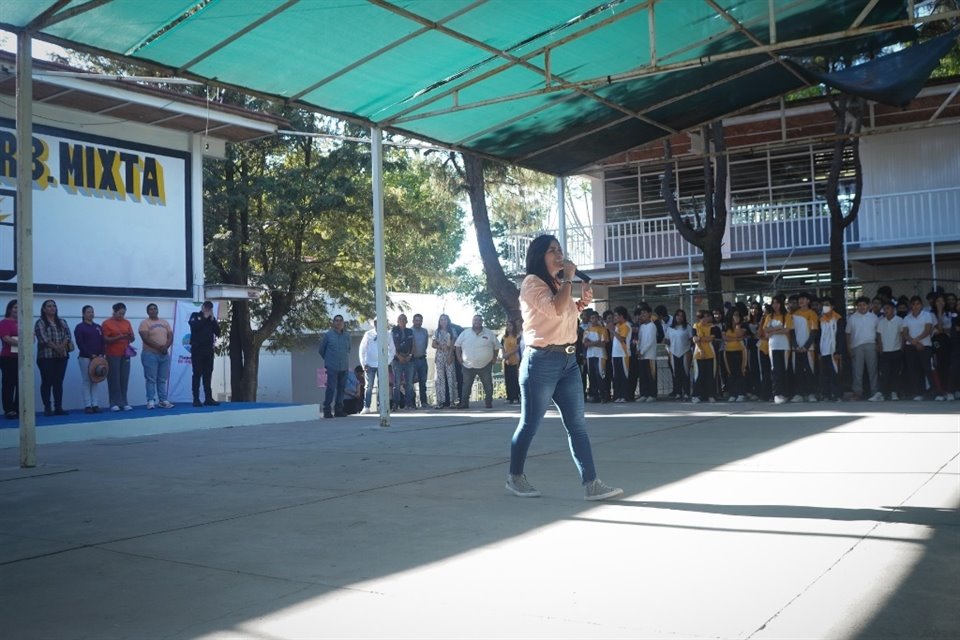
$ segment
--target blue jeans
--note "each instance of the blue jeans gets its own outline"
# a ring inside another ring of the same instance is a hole
[[[331,405],[336,413],[343,413],[343,405],[345,384],[347,375],[347,371],[338,371],[330,368],[326,368],[327,378],[323,407],[325,413],[331,412]]]
[[[528,450],[551,401],[559,411],[563,425],[567,431],[570,450],[584,484],[594,480],[596,475],[590,442],[586,429],[583,387],[576,355],[526,348],[520,364],[519,380],[521,389],[520,421],[511,441],[510,475],[522,475]]]
[[[414,404],[413,379],[414,368],[412,359],[410,362],[403,363],[396,359],[393,362],[393,368],[395,384],[395,395],[394,400],[398,408],[403,404],[407,408],[413,408]]]
[[[143,350],[141,354],[141,361],[143,365],[146,389],[146,401],[162,402],[167,400],[167,382],[169,377],[170,363],[170,357],[168,353],[163,355]]]
[[[420,407],[428,407],[426,385],[428,370],[428,365],[425,357],[421,357],[412,359],[412,364],[417,384],[419,395]]]

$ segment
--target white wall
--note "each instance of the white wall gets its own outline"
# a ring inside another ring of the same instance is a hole
[[[954,125],[880,135],[866,136],[861,139],[861,153],[864,181],[864,196],[869,196],[957,187],[960,183],[960,125]]]

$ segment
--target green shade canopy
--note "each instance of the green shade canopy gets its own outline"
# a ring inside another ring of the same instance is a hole
[[[67,46],[148,64],[181,76],[207,80],[282,99],[343,118],[558,175],[574,173],[615,154],[754,105],[806,84],[801,75],[782,62],[781,55],[797,56],[900,42],[915,35],[903,0],[391,0],[12,0],[0,3],[0,27]]]

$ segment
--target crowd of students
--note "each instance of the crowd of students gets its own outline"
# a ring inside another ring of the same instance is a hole
[[[671,315],[663,305],[654,309],[641,303],[631,315],[623,305],[601,314],[588,308],[582,315],[581,346],[586,398],[592,402],[650,402],[658,399],[657,344],[664,344],[672,379],[671,399],[701,402],[762,400],[778,403],[853,400],[960,400],[960,324],[956,295],[939,288],[929,293],[925,301],[918,296],[894,298],[890,287],[883,286],[874,298],[857,298],[856,309],[844,318],[834,300],[803,292],[787,297],[776,294],[768,304],[738,302],[720,310],[701,310],[691,322],[681,308]]]

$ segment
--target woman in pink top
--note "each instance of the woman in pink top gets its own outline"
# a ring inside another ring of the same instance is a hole
[[[576,265],[565,259],[557,238],[543,234],[531,242],[526,255],[526,275],[520,287],[520,307],[523,320],[525,351],[520,363],[521,417],[512,439],[510,469],[505,488],[519,497],[537,497],[541,494],[525,478],[524,467],[528,449],[550,403],[556,406],[568,435],[570,450],[581,477],[586,500],[602,500],[620,495],[623,490],[607,486],[597,478],[589,438],[586,430],[583,388],[576,353],[578,313],[592,301],[592,291],[585,283],[582,287],[582,298],[578,301],[573,300],[571,279],[576,272]]]
[[[0,341],[2,345],[0,352],[0,372],[2,372],[2,406],[5,418],[10,419],[18,419],[18,321],[17,317],[18,309],[17,299],[8,301],[4,318],[0,322]]]

